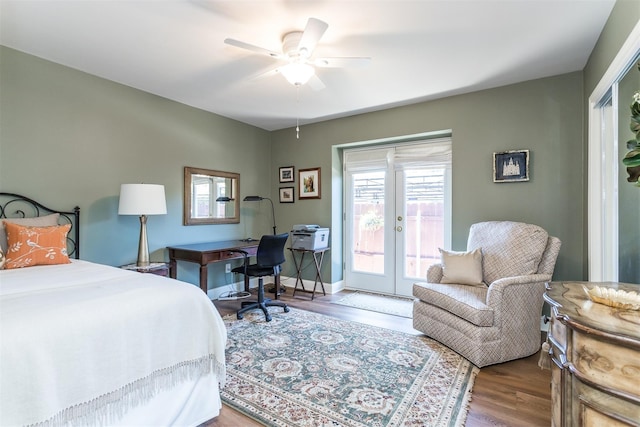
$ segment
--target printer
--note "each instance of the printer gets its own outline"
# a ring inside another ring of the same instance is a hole
[[[293,230],[291,230],[291,249],[314,250],[322,249],[329,246],[329,228],[322,228],[318,225],[306,224],[298,224],[293,226]]]

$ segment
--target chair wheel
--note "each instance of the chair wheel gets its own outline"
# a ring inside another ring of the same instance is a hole
[[[290,311],[290,308],[287,306],[284,307],[284,312],[287,313]]]
[[[265,316],[265,318],[266,322],[270,322],[272,319],[273,318],[269,315]]]
[[[237,315],[237,319],[240,320],[242,320],[244,316],[242,314],[238,313]]]

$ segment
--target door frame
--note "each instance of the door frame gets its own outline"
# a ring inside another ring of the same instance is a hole
[[[335,146],[340,149],[339,155],[342,161],[342,202],[343,210],[341,216],[342,239],[343,243],[342,248],[342,275],[343,281],[342,288],[352,288],[347,284],[346,276],[347,262],[349,255],[346,242],[349,238],[348,233],[346,209],[348,202],[348,193],[345,187],[348,176],[344,162],[345,150],[361,148],[362,149],[386,149],[432,142],[445,138],[452,146],[452,131],[449,129],[441,131],[410,135],[402,137],[388,138],[374,141],[354,143]],[[445,206],[450,207],[446,211],[443,231],[444,237],[444,249],[450,249],[453,213],[452,212],[452,166],[450,162],[444,177],[449,182],[445,182],[444,197]],[[392,292],[397,293],[396,277],[398,277],[395,253],[392,260],[393,268],[393,275],[394,284]],[[390,237],[395,241],[395,216],[393,227],[385,227],[385,240]],[[393,202],[385,205],[385,209],[396,210],[396,197]],[[390,184],[385,181],[385,188]],[[394,172],[394,183],[395,181],[395,169]]]
[[[618,281],[618,214],[617,173],[618,167],[617,150],[613,152],[614,145],[617,149],[617,84],[634,64],[640,52],[640,21],[632,31],[589,98],[588,103],[589,114],[588,143],[588,189],[587,194],[588,238],[588,280],[593,281]],[[607,120],[614,120],[616,124],[613,128],[613,144],[610,144],[611,138],[603,134],[603,126]],[[602,101],[609,96],[610,90],[613,98],[611,112],[604,111]]]

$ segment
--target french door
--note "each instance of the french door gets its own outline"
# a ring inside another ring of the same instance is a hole
[[[345,282],[347,288],[397,295],[411,296],[413,282],[425,279],[427,267],[440,260],[438,247],[450,247],[450,173],[451,141],[447,138],[418,144],[389,146],[382,148],[347,150],[344,155],[345,175]]]

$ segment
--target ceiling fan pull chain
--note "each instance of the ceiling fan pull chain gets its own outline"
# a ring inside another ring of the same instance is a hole
[[[299,114],[296,114],[296,138],[299,139]],[[299,107],[299,85],[296,85],[296,102]]]

